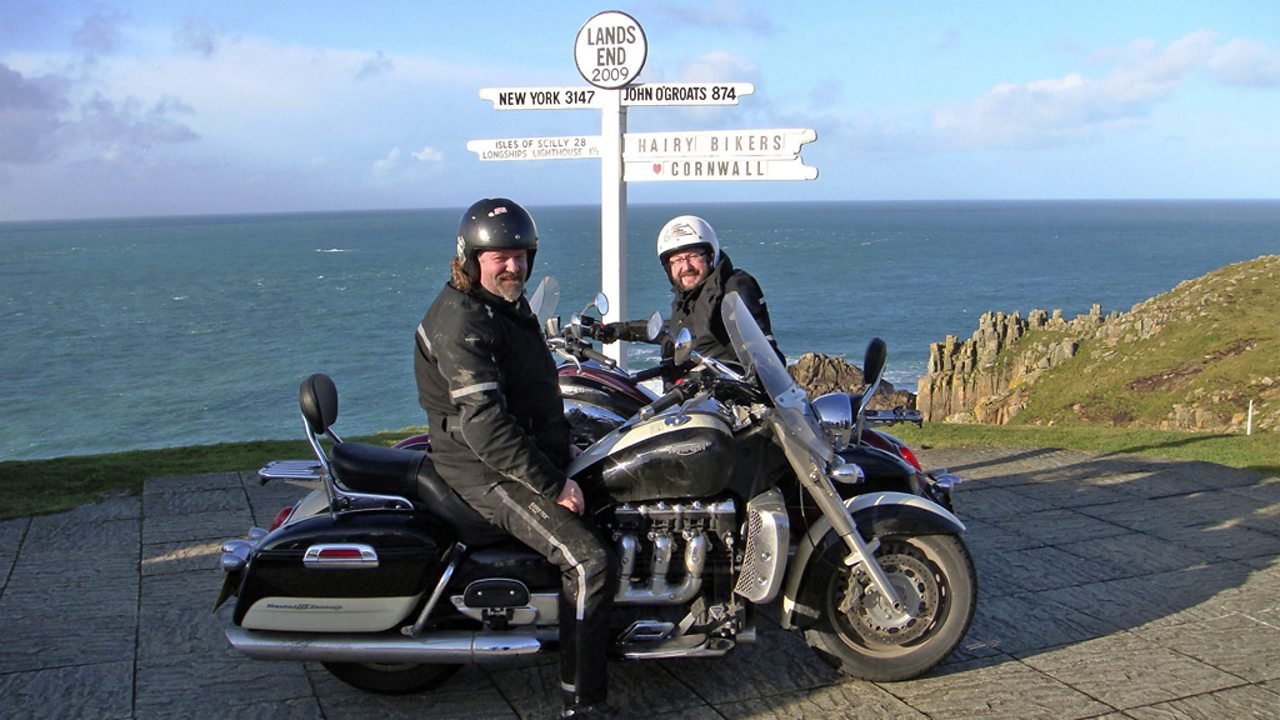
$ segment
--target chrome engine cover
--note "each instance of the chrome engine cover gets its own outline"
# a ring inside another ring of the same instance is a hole
[[[789,546],[789,521],[783,496],[779,490],[771,489],[752,498],[747,505],[747,536],[742,569],[734,592],[754,603],[766,603],[775,598],[782,585]]]

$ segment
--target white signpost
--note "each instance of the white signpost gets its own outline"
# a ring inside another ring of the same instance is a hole
[[[656,83],[630,85],[623,88],[622,104],[630,106],[712,105],[737,105],[739,97],[755,93],[752,83]]]
[[[630,182],[712,180],[811,180],[817,177],[817,169],[803,164],[799,157],[785,158],[764,158],[743,157],[739,158],[658,158],[651,161],[625,161],[624,180]]]
[[[593,158],[600,157],[600,136],[555,136],[549,137],[474,140],[467,142],[467,149],[476,153],[482,161],[495,161]]]
[[[603,103],[603,92],[595,87],[572,87],[485,88],[480,90],[480,97],[493,103],[494,109],[501,110],[555,109],[571,109],[600,108]]]
[[[751,129],[745,130],[632,133],[626,134],[624,153],[627,160],[641,160],[651,157],[727,157],[750,156],[789,158],[798,156],[802,145],[816,141],[816,132],[811,129]]]
[[[588,86],[485,88],[478,93],[497,110],[598,109],[601,113],[601,133],[597,136],[565,136],[471,140],[466,147],[484,161],[596,158],[601,161],[601,288],[611,301],[606,321],[626,320],[626,182],[740,180],[815,180],[818,169],[805,165],[799,155],[802,146],[817,139],[813,129],[766,129],[641,133],[626,133],[626,114],[628,106],[672,106],[737,105],[741,97],[755,93],[752,83],[635,83],[647,59],[647,39],[641,25],[626,13],[607,10],[592,17],[580,28],[574,43],[575,64]],[[606,353],[621,363],[626,359],[621,342],[605,348]]]
[[[642,28],[636,20],[626,13],[615,11],[600,12],[588,20],[579,31],[575,41],[574,52],[576,65],[583,78],[596,87],[607,89],[617,89],[633,83],[645,64],[647,57],[647,39]]]

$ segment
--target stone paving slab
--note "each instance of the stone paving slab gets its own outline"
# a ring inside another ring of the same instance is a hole
[[[1052,651],[1023,658],[1024,663],[1052,678],[1073,687],[1088,687],[1092,696],[1114,708],[1123,710],[1241,685],[1239,677],[1130,633],[1121,632],[1094,640],[1058,648]]]
[[[758,641],[721,659],[618,663],[611,666],[611,698],[628,718],[676,716],[700,719],[897,718],[1280,718],[1280,480],[1207,464],[1057,450],[983,448],[924,451],[923,461],[966,477],[955,498],[979,572],[978,612],[971,630],[952,657],[925,677],[901,683],[870,683],[843,678],[808,649],[801,634],[783,631],[766,610],[758,620]],[[252,661],[237,655],[223,637],[231,608],[209,612],[223,578],[218,566],[220,542],[267,523],[306,488],[279,482],[261,486],[252,472],[150,480],[140,496],[114,498],[62,514],[0,522],[0,701],[0,717],[408,719],[417,717],[519,719],[553,717],[558,703],[554,654],[490,667],[467,667],[428,694],[402,697],[371,696],[344,685],[318,665]]]

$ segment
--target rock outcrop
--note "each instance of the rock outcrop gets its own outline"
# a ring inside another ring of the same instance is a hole
[[[862,370],[841,358],[813,353],[805,353],[796,362],[788,368],[792,376],[811,399],[828,393],[840,391],[851,393],[861,392],[865,384]],[[879,389],[869,405],[870,409],[916,408],[916,396],[908,391],[898,390],[886,381],[882,381]]]
[[[1075,356],[1080,346],[1080,338],[1118,317],[1115,313],[1103,318],[1100,306],[1094,305],[1089,314],[1067,321],[1059,311],[1032,310],[1024,320],[1019,313],[988,312],[980,316],[978,329],[969,339],[962,342],[955,336],[947,336],[944,342],[931,344],[927,374],[917,384],[917,406],[927,421],[970,422],[1004,424],[1025,407],[1030,387],[1041,373]],[[1020,347],[1021,339],[1031,330],[1044,330],[1049,336],[1028,347]]]
[[[953,336],[931,345],[928,373],[919,380],[917,404],[925,420],[1006,424],[1026,411],[1037,387],[1040,391],[1031,422],[1071,421],[1180,430],[1240,432],[1248,425],[1247,406],[1254,401],[1253,430],[1280,429],[1280,386],[1275,358],[1280,350],[1280,328],[1273,315],[1280,302],[1280,256],[1268,256],[1230,266],[1178,285],[1173,290],[1134,306],[1129,312],[1103,314],[1099,306],[1068,321],[1059,311],[1032,310],[1025,319],[1020,313],[988,313],[981,316],[977,330],[964,342]],[[1055,377],[1053,399],[1044,402],[1045,379]]]

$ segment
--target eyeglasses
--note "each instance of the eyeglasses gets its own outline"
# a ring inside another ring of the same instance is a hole
[[[688,251],[675,254],[668,257],[668,264],[672,264],[676,263],[685,264],[705,263],[707,259],[707,252],[699,250]]]

